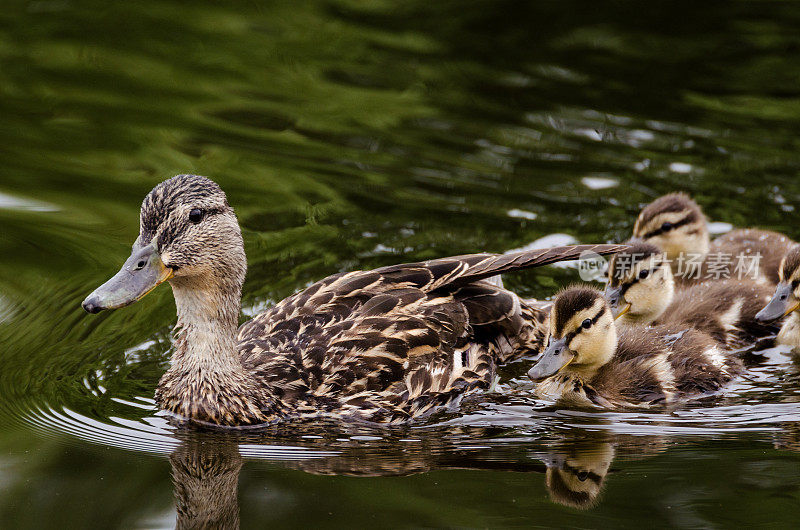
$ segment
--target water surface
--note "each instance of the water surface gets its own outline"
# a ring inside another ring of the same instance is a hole
[[[0,528],[159,528],[189,522],[205,508],[227,526],[532,526],[786,526],[795,524],[800,507],[800,366],[775,349],[749,359],[749,373],[720,394],[667,411],[646,413],[594,413],[557,410],[531,397],[523,366],[508,367],[498,391],[469,399],[459,412],[440,415],[422,424],[390,429],[322,422],[224,436],[180,431],[158,414],[151,396],[168,362],[175,308],[168,288],[160,288],[132,308],[89,317],[78,306],[84,296],[118,269],[137,234],[140,199],[158,182],[180,172],[211,176],[224,188],[242,223],[249,265],[243,303],[249,316],[330,273],[478,251],[506,251],[538,240],[619,241],[627,236],[640,206],[661,194],[681,189],[694,195],[714,222],[774,229],[800,239],[796,218],[800,199],[800,6],[793,2],[588,5],[581,2],[329,2],[293,3],[149,1],[113,4],[89,0],[9,0],[0,14],[0,469]],[[546,297],[578,277],[573,269],[551,267],[507,277],[506,284],[526,296]],[[191,471],[207,470],[201,482]]]

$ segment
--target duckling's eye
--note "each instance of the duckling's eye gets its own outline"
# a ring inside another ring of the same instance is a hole
[[[588,318],[584,320],[581,325],[583,329],[588,329],[590,328],[592,324],[592,320]]]
[[[199,209],[192,209],[189,214],[189,219],[193,224],[197,224],[198,223],[202,220],[203,216],[203,211]]]
[[[650,271],[648,270],[641,270],[639,273],[638,277],[641,279],[644,279],[648,277]]]
[[[668,231],[672,229],[673,228],[673,224],[670,222],[664,222],[661,227],[661,230],[664,231]]]
[[[577,474],[577,476],[578,480],[582,482],[586,480],[587,479],[589,475],[588,471],[582,471]]]

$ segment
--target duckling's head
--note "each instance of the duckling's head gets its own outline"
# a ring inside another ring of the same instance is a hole
[[[673,193],[660,197],[646,206],[640,213],[634,225],[633,236],[657,247],[667,254],[668,259],[674,262],[682,256],[687,259],[693,256],[705,256],[709,250],[710,239],[704,214],[697,203],[684,193]]]
[[[557,296],[551,309],[549,334],[547,347],[537,362],[527,374],[534,381],[540,381],[564,370],[589,378],[613,357],[616,349],[617,335],[612,313],[601,293],[597,290],[585,287],[573,287],[564,291]]]
[[[91,313],[122,307],[139,300],[161,283],[170,280],[177,300],[179,293],[194,300],[196,306],[206,305],[209,310],[221,305],[226,296],[238,296],[245,276],[246,262],[241,233],[237,219],[222,189],[208,178],[192,175],[178,175],[159,184],[145,197],[141,207],[139,236],[134,243],[131,255],[116,275],[89,295],[82,304],[85,310]]]
[[[614,446],[609,443],[596,444],[590,442],[576,445],[563,453],[549,455],[547,460],[546,483],[547,488],[553,501],[563,505],[581,509],[587,509],[595,505],[604,485],[604,480],[608,473],[615,454]]]
[[[624,323],[649,323],[660,317],[672,301],[674,294],[674,279],[666,254],[654,246],[639,240],[632,240],[627,243],[629,248],[613,256],[609,262],[608,273],[608,283],[604,294],[614,316]]]
[[[762,322],[770,322],[791,314],[800,309],[800,245],[795,245],[782,260],[779,269],[779,282],[772,298],[768,304],[756,315],[756,319]]]

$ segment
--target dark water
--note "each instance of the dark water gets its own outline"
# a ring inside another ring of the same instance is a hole
[[[666,412],[623,414],[556,411],[530,397],[523,366],[511,366],[497,392],[468,400],[461,412],[397,430],[319,423],[225,436],[179,432],[158,415],[151,396],[168,362],[175,307],[168,288],[160,288],[135,306],[106,315],[86,316],[78,302],[122,264],[138,231],[138,205],[154,183],[181,172],[209,175],[223,186],[243,225],[250,269],[243,299],[249,315],[333,272],[477,251],[505,251],[542,238],[613,242],[627,236],[641,204],[675,189],[692,192],[714,222],[778,229],[797,239],[800,198],[800,5],[793,3],[616,3],[478,1],[261,3],[239,2],[8,0],[0,15],[0,528],[161,528],[184,522],[211,512],[226,526],[436,526],[795,526],[800,507],[800,366],[776,350],[753,360],[750,372],[720,395]],[[506,278],[506,284],[527,296],[545,297],[578,277],[573,269],[549,268]]]

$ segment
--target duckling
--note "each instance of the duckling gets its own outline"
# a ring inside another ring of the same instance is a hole
[[[718,390],[742,369],[741,362],[726,351],[708,335],[697,330],[660,326],[641,328],[625,327],[617,331],[611,309],[600,291],[585,287],[573,287],[558,294],[551,310],[548,346],[527,374],[537,384],[536,395],[572,405],[610,408],[647,407],[673,402],[679,398]]]
[[[798,310],[800,306],[800,245],[796,245],[782,258],[779,269],[779,281],[771,299],[756,316],[757,320],[766,323],[782,323],[776,340],[776,344],[789,346],[794,354],[800,353],[800,314]]]
[[[777,232],[757,229],[737,229],[711,241],[705,216],[697,203],[684,193],[671,193],[655,200],[642,209],[634,225],[633,236],[654,245],[665,252],[671,263],[676,281],[682,284],[698,283],[710,279],[720,279],[746,276],[775,285],[778,280],[778,266],[781,258],[794,243],[791,239]]]
[[[477,254],[336,274],[319,281],[238,327],[242,287],[247,265],[239,223],[221,188],[208,178],[182,174],[157,185],[144,199],[140,215],[140,231],[132,253],[118,274],[90,294],[81,304],[90,314],[134,303],[166,280],[170,283],[177,307],[178,319],[172,365],[158,382],[155,399],[161,408],[191,423],[230,426],[265,424],[291,418],[330,414],[350,416],[370,421],[395,423],[423,416],[441,407],[455,406],[466,392],[489,387],[496,377],[496,366],[540,349],[542,340],[540,311],[523,303],[516,294],[482,280],[503,273],[574,258],[587,249],[605,255],[623,247],[612,245],[562,247],[503,255]]]
[[[778,331],[777,326],[757,321],[756,314],[770,297],[771,290],[767,285],[750,280],[726,280],[705,282],[688,286],[676,292],[673,275],[665,253],[654,246],[639,240],[627,241],[629,248],[611,257],[608,269],[608,282],[604,295],[618,324],[630,325],[664,324],[677,327],[691,327],[708,334],[726,348],[733,349],[748,346],[758,341],[770,341]]]

